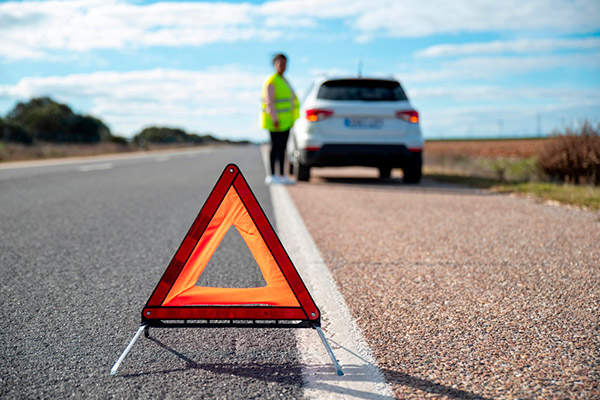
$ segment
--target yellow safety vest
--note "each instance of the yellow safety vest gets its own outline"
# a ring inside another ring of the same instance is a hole
[[[272,132],[279,132],[288,130],[292,127],[299,116],[299,101],[291,88],[282,77],[282,76],[276,73],[269,78],[265,83],[262,95],[262,127]],[[274,103],[280,127],[276,128],[275,127],[270,114],[266,110],[266,96],[268,87],[272,82],[275,94]],[[294,99],[294,104],[291,103],[292,96]]]

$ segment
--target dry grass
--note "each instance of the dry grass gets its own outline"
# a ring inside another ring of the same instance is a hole
[[[547,138],[536,138],[532,139],[510,139],[488,140],[475,140],[427,141],[425,144],[425,154],[433,155],[456,156],[472,157],[493,158],[501,157],[508,158],[529,158],[535,156],[542,148],[547,141]]]
[[[101,143],[97,144],[64,144],[42,143],[34,145],[26,145],[11,143],[7,143],[0,141],[0,162],[20,161],[71,157],[94,156],[108,154],[133,152],[140,151],[140,148],[132,144]],[[190,147],[186,144],[152,144],[147,146],[142,150],[146,151],[150,150],[164,150]]]
[[[521,139],[515,140],[435,141],[426,143],[424,174],[431,179],[508,193],[517,193],[535,197],[544,201],[554,201],[595,210],[600,210],[600,187],[568,185],[547,182],[537,166],[537,155],[550,143],[550,139]]]
[[[578,183],[592,183],[600,187],[600,124],[594,126],[586,121],[577,129],[568,129],[563,133],[550,138],[538,156],[538,165],[547,175],[563,182]]]
[[[34,145],[26,145],[0,142],[0,162],[18,161],[44,159],[71,157],[88,156],[116,153],[132,152],[138,150],[134,146],[111,143],[92,144],[88,145],[78,144],[67,144],[59,145],[50,143],[46,143]]]
[[[541,179],[536,163],[536,156],[548,139],[510,139],[508,140],[465,140],[443,141],[427,141],[424,148],[425,163],[425,174],[445,174],[490,179],[502,182],[513,181],[521,182]]]

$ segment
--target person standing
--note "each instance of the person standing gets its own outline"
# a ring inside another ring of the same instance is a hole
[[[274,56],[272,61],[275,71],[275,73],[267,79],[263,87],[262,100],[262,127],[270,132],[271,145],[270,156],[270,163],[271,175],[266,177],[265,184],[275,183],[292,184],[295,182],[285,176],[284,169],[285,153],[290,130],[299,116],[299,102],[291,86],[283,75],[287,66],[287,58],[284,54],[280,53]],[[279,170],[279,174],[276,174],[276,163],[278,163]]]

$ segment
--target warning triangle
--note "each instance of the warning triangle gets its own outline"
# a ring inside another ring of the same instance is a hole
[[[320,312],[238,167],[231,163],[226,167],[152,294],[142,312],[142,321],[152,325],[152,321],[167,320],[293,320],[308,321],[316,326],[320,325]],[[262,273],[266,285],[261,287],[231,288],[200,286],[195,285],[226,234],[232,227],[236,229],[244,240]]]

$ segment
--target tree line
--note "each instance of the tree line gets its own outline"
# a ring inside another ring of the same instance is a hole
[[[30,144],[41,142],[62,143],[89,143],[112,142],[124,144],[128,143],[127,139],[112,134],[108,126],[101,119],[88,115],[81,115],[75,112],[67,105],[59,103],[48,97],[34,98],[27,102],[19,102],[4,118],[0,118],[0,141]],[[192,145],[218,143],[247,143],[246,141],[238,142],[218,139],[209,134],[202,135],[190,134],[179,128],[161,127],[146,127],[133,137],[133,143],[138,145],[155,144],[188,144]]]
[[[0,119],[0,139],[9,142],[16,142],[30,144],[39,141],[62,143],[95,143],[103,141],[109,141],[112,137],[110,130],[101,120],[92,116],[84,116],[73,112],[69,106],[54,101],[48,97],[33,98],[27,103],[19,102],[5,117]]]

